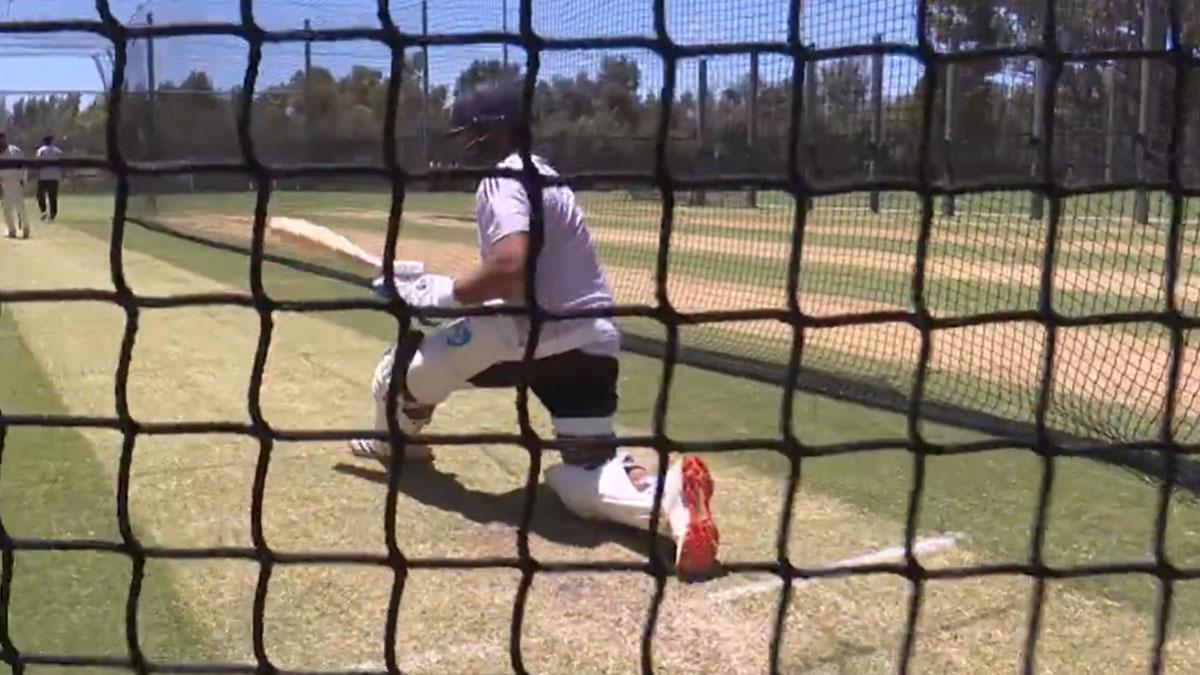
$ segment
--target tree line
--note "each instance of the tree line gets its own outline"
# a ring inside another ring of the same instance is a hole
[[[1051,91],[1052,113],[1048,128],[1036,111],[1051,102],[1040,91],[1050,73],[1032,57],[982,58],[929,68],[912,59],[883,59],[883,83],[875,83],[881,65],[871,56],[819,60],[806,70],[804,86],[793,87],[791,68],[763,67],[755,77],[742,57],[732,66],[713,58],[708,91],[700,91],[694,82],[679,82],[669,121],[668,161],[679,174],[785,172],[797,89],[802,92],[796,149],[808,174],[815,182],[916,177],[925,146],[934,177],[963,181],[1027,179],[1037,167],[1047,127],[1054,136],[1054,172],[1061,179],[1079,182],[1165,178],[1176,82],[1169,64],[1156,62],[1146,70],[1137,59],[1066,64]],[[637,60],[613,54],[573,74],[543,77],[535,87],[536,147],[565,171],[642,169],[651,168],[663,106]],[[267,162],[381,163],[390,74],[360,64],[339,75],[319,66],[297,71],[288,80],[258,89],[248,116],[255,152]],[[163,81],[152,91],[137,85],[124,92],[120,128],[122,151],[129,159],[226,160],[241,158],[237,124],[242,113],[240,90],[217,91],[210,74],[197,69],[178,82]],[[404,64],[398,94],[395,134],[399,159],[410,169],[455,162],[455,148],[442,137],[449,126],[449,106],[455,96],[480,81],[521,82],[520,66],[492,60],[475,60],[450,83],[424,87],[426,65],[420,52]],[[1041,0],[938,0],[931,4],[930,24],[939,46],[948,50],[1038,43],[1043,25]],[[78,95],[20,99],[10,113],[9,135],[22,147],[34,147],[42,134],[57,133],[69,154],[105,155],[106,101],[102,96],[86,105]],[[1137,48],[1144,27],[1140,4],[1113,0],[1063,0],[1058,9],[1060,47],[1072,50]],[[1190,80],[1184,96],[1183,142],[1200,149],[1200,93]],[[1187,152],[1185,169],[1195,172],[1198,152]]]

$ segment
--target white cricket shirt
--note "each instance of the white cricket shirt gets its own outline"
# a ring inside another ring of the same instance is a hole
[[[12,167],[10,168],[0,169],[0,180],[7,184],[13,185],[25,180],[26,176],[26,169],[22,167]],[[0,157],[9,158],[21,158],[23,155],[20,148],[10,143],[4,150],[0,151]]]
[[[538,305],[547,311],[558,312],[613,306],[612,292],[573,191],[565,185],[547,185],[542,188],[543,202],[544,239],[536,267],[535,290]],[[507,235],[530,230],[531,211],[529,197],[518,179],[506,177],[489,177],[481,181],[476,197],[476,219],[481,257],[486,257],[497,242]],[[602,355],[617,355],[620,347],[620,335],[612,321],[606,318],[586,318],[544,322],[539,335],[537,357],[543,357],[580,348],[587,353]],[[554,176],[558,173],[542,158],[533,155],[533,163],[541,175]],[[520,156],[514,153],[497,165],[502,168],[519,170],[524,166]]]
[[[60,166],[46,166],[38,168],[38,180],[57,181],[61,180],[62,174],[62,170]],[[40,159],[55,160],[61,158],[62,154],[62,150],[55,146],[51,145],[43,145],[37,149],[36,157]]]

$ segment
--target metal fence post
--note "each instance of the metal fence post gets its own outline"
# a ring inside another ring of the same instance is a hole
[[[883,125],[883,87],[884,61],[882,52],[872,53],[871,112],[871,142],[869,164],[869,180],[873,182],[878,179],[879,166],[882,149]],[[877,188],[872,187],[869,199],[869,205],[872,212],[876,213],[880,212],[880,194]],[[882,34],[876,34],[871,42],[877,47],[882,44]]]

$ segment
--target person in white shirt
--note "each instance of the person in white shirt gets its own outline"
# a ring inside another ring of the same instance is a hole
[[[373,382],[375,429],[388,431],[387,396],[394,368],[402,379],[397,384],[397,425],[406,435],[418,433],[430,422],[434,409],[456,391],[473,387],[506,388],[517,386],[530,328],[528,318],[506,314],[455,318],[427,336],[414,329],[404,341],[387,349],[376,369]],[[602,440],[615,438],[620,333],[609,318],[579,318],[543,322],[528,373],[530,390],[549,411],[557,438]],[[525,303],[525,279],[531,216],[531,192],[520,177],[488,177],[480,182],[476,195],[476,215],[481,264],[473,271],[456,278],[433,274],[394,279],[399,296],[411,306],[448,307]],[[555,313],[612,307],[614,297],[573,190],[563,184],[542,186],[543,242],[536,264],[535,295],[540,307]],[[648,529],[652,513],[657,479],[626,453],[611,447],[575,447],[560,450],[562,462],[545,469],[546,482],[568,509],[581,517]],[[676,571],[681,578],[709,577],[716,571],[719,533],[709,508],[714,482],[702,458],[688,455],[668,468],[664,484],[658,534],[671,536],[676,546]],[[464,152],[475,164],[520,170],[524,163],[517,153],[527,133],[520,123],[522,102],[515,87],[483,86],[456,98],[452,111],[452,135],[465,140]],[[361,438],[350,445],[355,456],[386,459],[391,455],[388,442]],[[432,461],[429,447],[411,443],[404,448],[406,461]],[[558,175],[545,159],[531,157],[537,171],[544,176]],[[382,277],[374,282],[377,294],[388,296]]]
[[[7,235],[10,239],[17,237],[19,227],[23,238],[28,239],[30,235],[30,225],[25,206],[24,191],[26,179],[26,169],[22,167],[2,167],[0,171],[0,188],[3,192],[2,201]],[[9,143],[5,134],[0,133],[0,158],[11,159],[20,159],[23,155],[18,147]]]
[[[36,196],[42,220],[55,221],[58,211],[58,196],[62,173],[62,166],[43,166],[38,168],[38,177],[36,189]],[[42,144],[36,151],[37,159],[56,160],[62,157],[62,150],[55,145],[53,135],[48,135],[43,140]]]

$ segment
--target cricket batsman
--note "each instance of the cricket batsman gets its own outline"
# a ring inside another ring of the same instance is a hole
[[[7,237],[14,239],[17,235],[17,224],[19,223],[22,237],[28,239],[30,235],[30,225],[25,206],[24,188],[26,179],[26,170],[22,167],[5,167],[0,170],[0,188],[3,192],[2,201]],[[0,158],[9,159],[18,159],[22,157],[21,151],[17,146],[9,144],[5,134],[0,133]]]
[[[526,317],[490,315],[458,318],[425,336],[414,330],[412,345],[406,341],[387,349],[373,376],[376,429],[387,431],[386,397],[395,359],[402,359],[402,380],[397,401],[398,425],[407,434],[419,433],[430,421],[435,408],[458,389],[516,387],[530,327]],[[614,438],[620,333],[608,318],[584,318],[543,322],[528,379],[531,391],[550,412],[554,433],[561,438]],[[476,220],[481,262],[474,271],[455,278],[434,274],[395,278],[398,294],[411,306],[451,307],[501,303],[523,305],[531,216],[530,195],[519,178],[489,177],[481,181],[476,194]],[[545,185],[542,189],[544,236],[537,262],[535,288],[538,305],[553,313],[612,306],[612,292],[572,189],[564,185]],[[561,463],[546,468],[545,481],[570,511],[585,519],[605,520],[646,530],[650,522],[657,478],[628,454],[612,448],[561,450]],[[668,468],[663,489],[659,533],[675,540],[677,575],[686,578],[709,576],[716,569],[719,534],[709,508],[714,483],[703,460],[689,455]],[[520,170],[524,163],[517,153],[528,133],[520,123],[522,103],[516,87],[484,86],[456,98],[452,111],[452,136],[460,138],[466,162]],[[386,458],[390,451],[387,442],[358,438],[350,446],[356,456]],[[405,450],[406,461],[431,461],[429,447],[410,444]],[[533,156],[534,168],[544,176],[558,175],[546,160]],[[375,280],[376,291],[386,295],[382,279]]]

